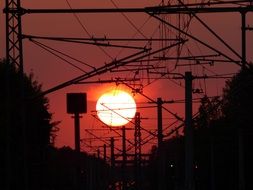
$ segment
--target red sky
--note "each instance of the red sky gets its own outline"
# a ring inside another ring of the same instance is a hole
[[[56,37],[79,37],[134,38],[161,38],[163,26],[155,19],[144,13],[126,14],[116,13],[112,14],[45,14],[23,15],[23,34]],[[60,120],[59,131],[56,140],[56,147],[69,146],[73,147],[74,142],[73,137],[73,119],[66,112],[66,93],[71,92],[86,92],[88,97],[88,113],[84,115],[81,121],[81,138],[88,138],[93,137],[84,130],[88,129],[98,136],[112,136],[116,134],[109,130],[105,130],[101,132],[102,124],[91,115],[95,113],[95,104],[98,97],[108,90],[114,88],[124,89],[130,92],[132,91],[124,85],[117,86],[112,83],[110,84],[88,84],[71,86],[52,93],[48,95],[50,102],[50,110],[54,115],[54,120]],[[25,39],[23,44],[24,46],[24,59],[25,69],[26,73],[33,72],[37,80],[42,83],[45,90],[82,74],[82,72],[67,64],[63,61],[35,45],[35,44]],[[114,72],[91,78],[86,81],[105,80],[117,77],[128,78],[133,78],[135,74],[137,78],[144,78],[151,77],[150,80],[142,80],[141,82],[145,87],[142,92],[147,96],[155,100],[160,97],[164,100],[180,100],[184,99],[184,81],[163,79],[158,80],[152,79],[159,76],[152,74],[147,75],[147,71],[140,71],[138,74],[133,71],[126,72]],[[99,47],[89,45],[65,43],[52,41],[40,40],[39,42],[56,49],[84,62],[95,67],[100,67],[114,59],[123,57],[137,51],[128,49]],[[200,18],[214,30],[240,54],[240,16],[238,13],[228,14],[214,14],[208,14],[200,15]],[[185,71],[192,71],[194,75],[201,75],[205,74],[209,75],[231,73],[238,71],[239,67],[229,63],[215,63],[215,65],[177,67],[174,71],[176,61],[164,61],[156,65],[163,68],[155,70],[160,72],[169,71],[184,74]],[[72,8],[115,8],[115,4],[119,7],[144,7],[158,5],[161,1],[150,0],[126,1],[97,1],[91,0],[87,1],[75,0],[70,1]],[[190,33],[221,51],[236,59],[236,57],[211,35],[196,19],[192,19],[189,29]],[[194,80],[193,88],[202,88],[208,96],[221,95],[224,80],[211,79],[213,80]],[[24,8],[70,8],[65,0],[51,1],[47,0],[41,1],[31,1],[23,0],[22,4]],[[146,129],[156,129],[156,108],[149,108],[147,109],[139,109],[143,118],[142,122],[142,127]],[[199,55],[216,54],[201,45],[191,40],[183,48],[182,55]],[[1,12],[0,23],[1,27],[0,32],[0,57],[4,57],[5,51],[4,15]],[[166,108],[184,118],[184,104],[164,104]],[[252,33],[248,33],[247,36],[247,60],[252,62]],[[135,98],[137,102],[137,106],[149,106],[155,104],[146,104],[150,101],[137,94]],[[168,126],[175,121],[174,117],[164,110],[164,127]],[[166,28],[166,33],[162,37],[173,38],[178,34],[173,30]],[[124,42],[120,45],[129,45],[142,47],[146,44],[142,42]],[[174,16],[167,16],[166,20],[176,25],[178,17]],[[150,45],[155,50],[163,45],[155,42]],[[175,56],[175,48],[167,52],[166,56]],[[252,18],[250,21],[251,12],[247,16],[247,25],[252,25]],[[92,145],[103,145],[101,141],[92,142],[86,141]],[[83,66],[73,62],[86,71],[91,71],[89,67]],[[0,1],[0,6],[2,10],[4,6],[4,1]],[[197,105],[194,103],[194,114],[197,110]],[[157,141],[152,141],[149,147],[153,145]],[[203,96],[194,94],[194,98]],[[83,146],[83,150],[88,150],[87,146]],[[148,135],[143,131],[143,138]],[[155,54],[154,56],[160,56],[163,54]],[[128,138],[133,138],[131,133]],[[188,64],[188,61],[180,64]],[[132,123],[128,127],[133,128]]]

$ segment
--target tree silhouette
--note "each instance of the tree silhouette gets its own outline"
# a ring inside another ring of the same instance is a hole
[[[251,178],[253,167],[252,136],[253,138],[253,119],[252,115],[253,111],[253,67],[238,72],[232,79],[226,82],[222,97],[209,98],[204,97],[199,108],[199,116],[194,119],[194,158],[195,166],[194,175],[196,189],[216,190],[233,189],[247,189],[253,189],[253,184]],[[167,165],[166,169],[167,177],[167,186],[171,189],[183,189],[184,177],[184,136],[180,136],[168,140],[163,143],[165,153],[159,153],[159,151],[154,151],[151,157],[150,172],[150,182],[153,188],[157,187],[158,179],[160,177],[157,169],[159,160],[158,157],[164,155]],[[168,163],[174,163],[172,168],[168,167]]]
[[[251,66],[248,68],[242,69],[232,80],[228,81],[224,90],[222,110],[224,116],[229,124],[231,129],[235,131],[237,138],[238,149],[239,169],[239,183],[240,187],[244,186],[245,189],[253,189],[253,184],[251,178],[250,178],[253,167],[252,159],[253,159],[252,147],[253,127],[253,119],[252,115],[253,111],[253,67]]]
[[[248,68],[250,69],[244,69],[239,72],[236,76],[234,76],[232,80],[228,81],[227,81],[225,89],[224,87],[223,103],[222,110],[224,117],[225,117],[232,122],[230,123],[235,127],[239,127],[239,126],[245,129],[250,128],[252,128],[253,122],[252,114],[253,104],[253,67]]]
[[[50,145],[55,134],[56,126],[57,123],[51,122],[52,115],[48,110],[49,106],[47,97],[39,96],[41,93],[41,86],[37,81],[33,79],[33,73],[28,76],[19,72],[13,64],[8,63],[4,60],[0,60],[0,83],[1,87],[0,94],[0,153],[1,157],[0,176],[1,177],[0,186],[10,189],[15,189],[22,188],[22,185],[26,184],[32,187],[35,185],[38,190],[38,185],[41,180],[42,175],[40,171],[44,163],[47,149]]]

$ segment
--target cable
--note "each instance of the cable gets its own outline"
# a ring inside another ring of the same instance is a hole
[[[49,47],[50,46],[46,46],[46,45],[34,40],[30,39],[30,41],[41,48],[55,56],[60,59],[72,66],[77,69],[83,72],[83,73],[87,73],[86,71],[79,67],[75,65],[66,59],[60,56],[55,53],[54,52],[54,51],[58,53],[62,53],[54,49]]]
[[[73,14],[77,21],[79,23],[81,27],[90,38],[92,38],[92,36],[89,32],[85,26],[81,21],[77,14],[75,13],[73,13]],[[102,47],[98,46],[99,49],[107,56],[112,60],[114,59],[111,55],[106,52]],[[71,5],[68,0],[66,0],[66,2],[71,10],[73,9]]]
[[[127,20],[132,27],[146,39],[148,38],[135,26],[135,25],[127,16],[126,14],[122,12],[123,13],[121,13],[123,17]],[[110,0],[111,2],[115,7],[116,8],[118,9],[119,8],[113,0]]]

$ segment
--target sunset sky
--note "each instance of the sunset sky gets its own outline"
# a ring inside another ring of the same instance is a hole
[[[31,14],[23,16],[23,34],[36,36],[57,37],[102,38],[157,39],[155,38],[174,39],[180,34],[175,30],[162,24],[156,19],[145,13],[102,13],[96,14]],[[196,61],[189,61],[163,60],[165,61],[134,62],[129,65],[86,80],[82,82],[109,80],[119,77],[123,79],[139,79],[126,83],[136,89],[142,88],[143,93],[148,99],[138,93],[134,93],[134,98],[137,104],[137,111],[141,113],[141,126],[153,133],[156,128],[156,106],[150,102],[160,97],[164,100],[184,100],[184,80],[168,79],[168,75],[161,77],[166,72],[184,74],[185,71],[191,71],[195,76],[228,74],[236,73],[240,67],[232,63],[213,62],[215,64],[200,64],[196,67]],[[138,49],[117,47],[105,47],[92,45],[35,39],[34,43],[25,38],[23,42],[24,50],[24,66],[27,73],[33,72],[36,80],[43,84],[43,90],[49,89],[61,83],[93,70],[92,66],[98,68],[109,63],[113,60],[117,60],[138,52]],[[89,132],[93,133],[99,137],[105,137],[118,136],[118,134],[110,130],[94,117],[96,102],[101,95],[112,89],[119,89],[132,93],[132,89],[123,84],[107,83],[88,83],[70,86],[47,95],[50,100],[50,110],[53,114],[53,120],[61,122],[55,143],[57,147],[74,145],[74,120],[66,112],[66,93],[73,92],[86,92],[88,100],[88,113],[82,115],[81,124],[81,137],[89,145],[103,145],[104,141],[88,141],[94,137]],[[121,8],[158,6],[161,2],[153,0],[123,1],[113,0],[109,1],[101,0],[97,1],[91,0],[83,0],[33,1],[23,0],[21,5],[25,8],[92,8]],[[230,13],[222,14],[210,13],[208,14],[200,14],[199,18],[203,21],[226,41],[236,52],[241,53],[240,29],[241,25],[240,13]],[[193,17],[190,22],[188,16],[181,15],[181,28],[189,22],[188,33],[194,36],[234,59],[240,60],[208,31]],[[211,96],[221,95],[225,79],[193,80],[193,88],[204,92],[200,94],[193,94],[193,98],[199,98],[204,95]],[[188,41],[182,46],[181,57],[207,55],[216,55],[218,54],[186,36],[180,36]],[[111,41],[110,44],[125,46],[151,48],[152,52],[168,45],[174,45],[176,41],[154,42],[144,41]],[[5,57],[5,22],[2,10],[0,14],[0,58]],[[184,102],[174,104],[163,104],[166,109],[184,119]],[[52,48],[76,59],[70,59],[66,56],[60,56],[81,69],[76,68],[41,48],[39,45]],[[177,55],[177,45],[165,51],[144,58],[155,59],[162,56],[173,58]],[[182,123],[177,121],[173,115],[163,110],[163,124],[165,128],[175,122],[172,128]],[[252,61],[253,57],[252,50],[253,32],[247,32],[247,61]],[[178,15],[164,15],[159,17],[178,27]],[[247,13],[247,25],[253,26],[252,13]],[[129,129],[128,138],[133,140],[133,131]],[[83,150],[94,151],[94,149],[89,149],[87,145],[82,145]],[[144,69],[137,72],[136,66],[141,64]],[[216,56],[211,59],[225,60],[223,56]],[[154,138],[148,146],[147,150],[156,143]],[[198,104],[194,104],[194,113],[197,112]],[[4,8],[4,1],[0,1],[1,10]],[[143,139],[150,135],[143,131]],[[133,128],[133,124],[129,123],[126,127]],[[170,128],[165,131],[165,134],[169,132]],[[102,44],[109,41],[101,41]],[[191,2],[199,2],[195,0]]]

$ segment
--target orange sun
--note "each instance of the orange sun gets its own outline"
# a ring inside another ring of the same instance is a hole
[[[112,126],[122,126],[126,124],[131,121],[132,118],[134,118],[136,111],[136,104],[132,96],[129,94],[121,90],[113,90],[104,94],[99,98],[97,102],[96,107],[97,114],[100,120],[107,125]]]

